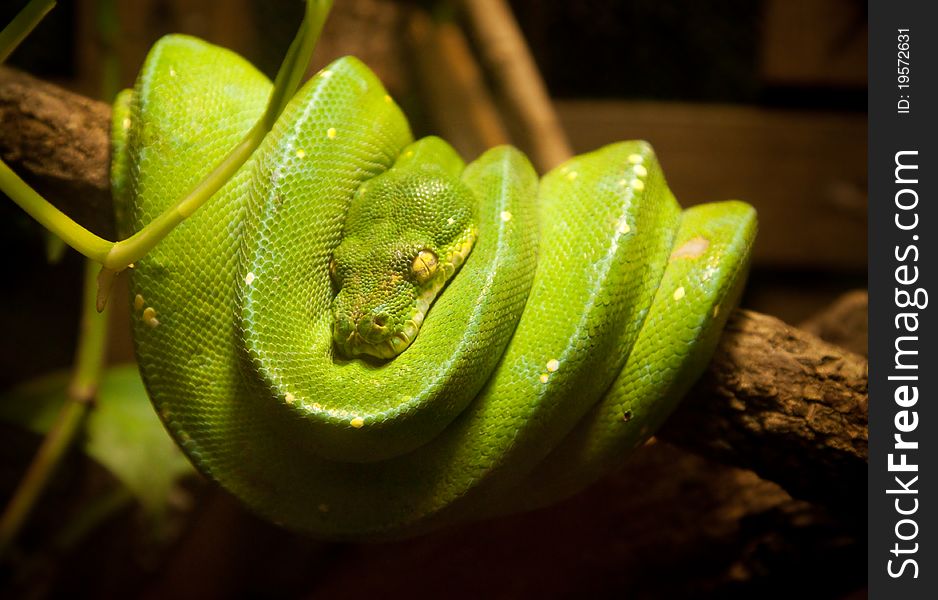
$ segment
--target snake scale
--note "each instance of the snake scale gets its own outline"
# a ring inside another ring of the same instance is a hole
[[[168,430],[198,468],[263,516],[286,526],[327,538],[376,539],[411,535],[452,523],[542,506],[574,493],[613,467],[654,432],[705,367],[743,284],[757,224],[752,207],[736,200],[680,209],[647,142],[619,142],[569,160],[540,179],[524,155],[509,146],[493,148],[468,165],[440,138],[413,140],[407,120],[373,73],[355,58],[345,57],[327,66],[301,88],[253,156],[213,198],[134,265],[131,276],[135,349],[147,391]],[[120,94],[114,109],[112,183],[120,221],[130,232],[143,227],[194,184],[244,135],[263,111],[272,84],[240,56],[195,38],[174,34],[153,47],[133,88]]]

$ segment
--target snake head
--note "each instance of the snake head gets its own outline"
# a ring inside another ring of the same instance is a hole
[[[424,167],[401,172],[392,170],[363,186],[365,190],[356,195],[348,215],[343,237],[329,265],[329,273],[337,292],[333,305],[333,339],[340,352],[347,357],[368,355],[388,360],[401,353],[414,341],[435,298],[467,258],[475,240],[477,230],[472,220],[473,202],[471,194],[461,181],[439,171]]]

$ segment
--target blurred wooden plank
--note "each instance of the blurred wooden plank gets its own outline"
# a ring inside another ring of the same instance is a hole
[[[409,12],[407,4],[392,0],[341,0],[335,2],[313,58],[310,75],[330,62],[342,56],[353,55],[357,57],[376,73],[384,85],[395,98],[408,90],[411,85],[408,60],[402,32]],[[251,0],[258,5],[271,0]],[[292,38],[295,28],[294,24],[287,35]]]
[[[518,130],[521,149],[528,154],[534,166],[540,170],[549,170],[572,156],[570,143],[559,123],[545,84],[518,24],[506,0],[463,0],[459,5],[476,39],[480,56],[486,68],[486,74],[495,84],[495,91]]]
[[[655,147],[671,187],[683,206],[709,201],[734,198],[749,201],[759,212],[760,232],[754,252],[754,261],[761,266],[862,271],[866,266],[866,115],[773,110],[735,106],[611,101],[557,101],[556,106],[577,152],[584,152],[621,139],[646,139]]]
[[[462,157],[468,160],[474,159],[491,147],[510,142],[505,128],[462,30],[451,22],[435,22],[424,10],[416,9],[411,14],[407,29],[407,35],[412,48],[411,59],[434,131],[452,145]]]
[[[865,87],[867,83],[867,28],[865,3],[854,0],[814,0],[810,1],[766,0],[764,7],[761,65],[762,79],[766,84],[788,86],[832,86]]]

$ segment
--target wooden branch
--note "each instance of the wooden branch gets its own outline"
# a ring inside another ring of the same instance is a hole
[[[430,117],[436,131],[445,139],[467,160],[472,160],[493,146],[509,143],[509,139],[499,114],[483,80],[481,71],[470,51],[467,41],[461,30],[451,22],[436,23],[423,9],[415,8],[411,13],[407,29],[408,38],[412,47],[411,57]]]
[[[535,166],[542,174],[572,156],[571,146],[554,110],[545,85],[518,25],[505,0],[463,0],[461,6],[478,41],[481,53],[490,73],[497,83],[497,91],[501,94],[514,121],[520,125],[523,138],[522,148],[529,154]]]
[[[110,106],[72,93],[57,86],[36,79],[12,69],[0,66],[0,155],[20,176],[54,204],[82,225],[100,235],[113,239],[114,228],[109,179],[109,148]]]
[[[849,510],[851,506],[865,514],[865,503],[856,503],[856,496],[864,489],[867,475],[867,360],[771,317],[739,309],[731,316],[708,370],[659,433],[659,437],[694,452],[736,466],[752,469],[761,476],[778,483],[794,496]]]
[[[772,318],[748,311],[739,311],[733,315],[707,372],[661,433],[661,437],[690,451],[753,470],[785,487],[794,496],[838,506],[856,505],[856,494],[865,488],[867,449],[867,360]],[[87,215],[84,221],[100,230],[110,219],[107,177],[108,107],[6,69],[0,72],[0,154],[51,196],[59,198],[66,213]]]

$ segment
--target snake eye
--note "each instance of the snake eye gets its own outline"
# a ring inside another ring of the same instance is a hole
[[[412,266],[412,271],[418,283],[422,285],[428,282],[437,272],[439,264],[437,255],[431,250],[425,249],[420,251],[413,261]]]

